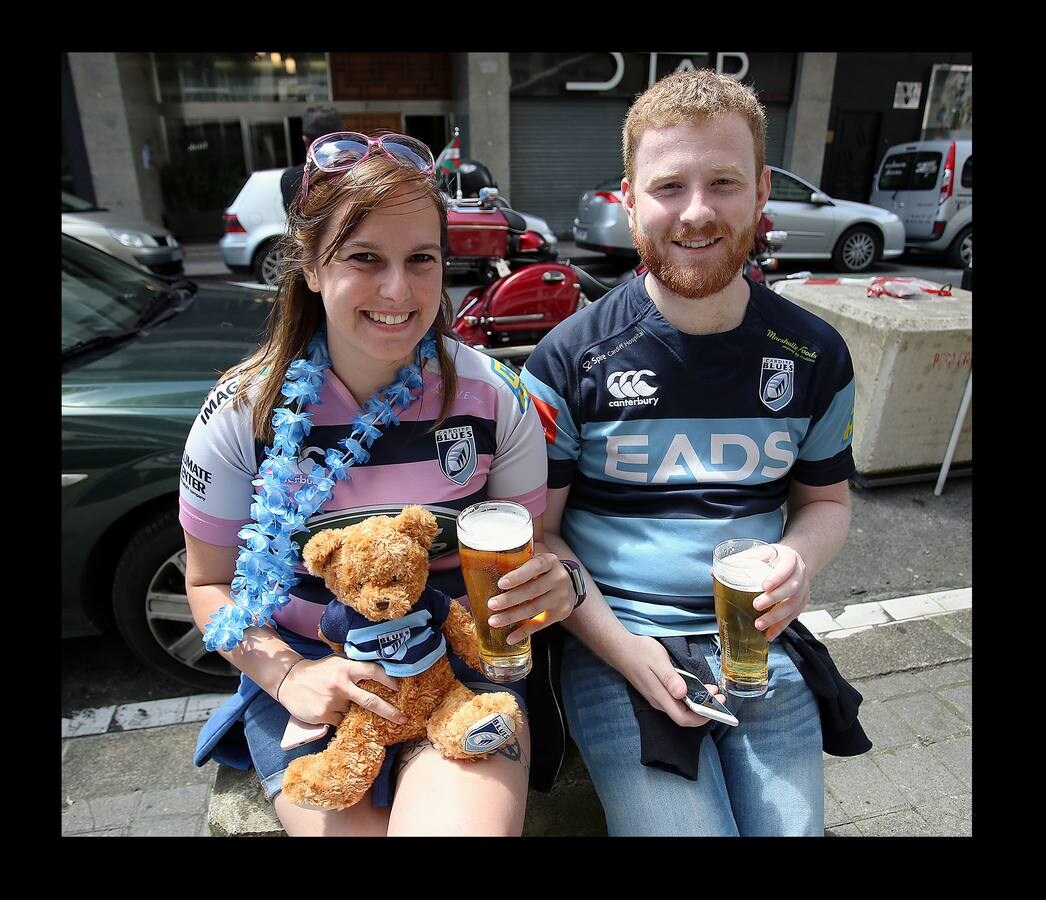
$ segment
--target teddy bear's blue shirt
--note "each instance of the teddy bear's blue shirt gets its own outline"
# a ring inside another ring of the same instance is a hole
[[[447,653],[446,641],[442,633],[442,627],[450,611],[451,598],[446,594],[433,588],[427,587],[407,616],[394,620],[376,623],[336,600],[329,602],[321,619],[320,628],[324,636],[332,642],[344,644],[345,656],[349,659],[379,663],[390,676],[400,677],[416,675],[426,670]]]

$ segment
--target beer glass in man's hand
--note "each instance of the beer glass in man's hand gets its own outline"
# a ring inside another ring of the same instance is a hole
[[[509,644],[506,637],[519,623],[493,628],[487,622],[491,612],[487,604],[490,598],[502,593],[497,583],[502,576],[520,567],[533,556],[533,526],[530,514],[524,506],[508,501],[486,501],[468,507],[458,516],[457,527],[461,567],[475,623],[484,675],[493,682],[504,683],[521,680],[532,668],[531,644],[529,635],[517,644]]]
[[[754,599],[763,593],[762,583],[772,574],[777,558],[777,550],[767,542],[751,539],[724,541],[714,548],[712,569],[714,599],[722,653],[722,689],[730,694],[741,697],[756,697],[765,694],[768,684],[768,657],[769,645],[765,634],[757,629],[754,624],[760,613],[753,605]]]

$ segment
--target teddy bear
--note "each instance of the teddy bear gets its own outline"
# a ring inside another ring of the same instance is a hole
[[[376,682],[364,679],[359,686],[389,702],[409,718],[401,726],[353,703],[324,751],[292,760],[286,771],[282,790],[287,799],[303,808],[340,809],[351,807],[361,799],[378,775],[389,745],[426,737],[447,758],[471,761],[489,757],[522,726],[522,716],[513,694],[505,691],[475,694],[455,678],[447,654],[447,645],[473,669],[481,669],[474,622],[467,609],[443,593],[427,586],[428,552],[438,531],[435,517],[422,506],[406,506],[397,517],[375,516],[345,528],[320,531],[306,543],[301,557],[309,572],[322,578],[335,597],[327,607],[319,627],[319,638],[345,657],[347,644],[351,658],[373,660],[400,679],[398,693]]]

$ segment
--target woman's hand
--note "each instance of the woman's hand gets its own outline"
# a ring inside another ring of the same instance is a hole
[[[508,643],[513,644],[554,623],[565,620],[573,611],[576,599],[572,581],[558,557],[539,542],[535,542],[535,553],[532,559],[498,579],[498,587],[504,592],[489,599],[488,606],[492,613],[488,623],[496,628],[524,622],[507,636]]]
[[[318,660],[301,659],[290,669],[277,691],[277,699],[293,716],[307,723],[316,724],[325,723],[338,726],[352,703],[399,724],[405,724],[408,720],[406,716],[380,697],[359,687],[358,682],[368,679],[382,684],[394,691],[399,691],[399,679],[387,674],[381,666],[375,663],[348,660],[342,657],[331,655]]]
[[[699,727],[711,721],[706,717],[696,714],[682,702],[687,692],[686,684],[681,676],[676,672],[670,656],[662,644],[652,637],[629,634],[624,643],[608,662],[629,681],[638,692],[642,694],[652,707],[665,713],[678,725],[685,727]],[[726,698],[715,684],[705,684],[706,689],[720,701],[726,703]]]
[[[768,641],[774,641],[804,609],[810,600],[811,576],[805,562],[797,551],[783,544],[773,544],[778,554],[777,561],[771,576],[763,582],[764,593],[754,599],[753,606],[761,614],[755,621],[755,628],[764,632]]]

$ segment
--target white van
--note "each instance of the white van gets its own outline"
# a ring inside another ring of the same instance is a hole
[[[932,140],[896,145],[887,150],[875,179],[870,204],[895,212],[904,222],[907,248],[946,252],[949,264],[964,269],[972,255],[972,140]]]

